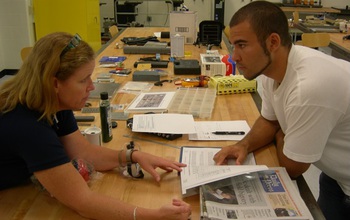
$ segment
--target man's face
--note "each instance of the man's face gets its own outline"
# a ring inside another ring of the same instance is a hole
[[[59,102],[59,106],[60,110],[66,109],[77,110],[81,109],[85,104],[89,96],[90,92],[95,89],[91,77],[91,75],[94,69],[95,63],[96,62],[92,61],[82,66],[78,69],[66,80],[62,81],[56,80],[56,83],[55,83],[57,95]]]
[[[240,73],[243,74],[246,79],[250,80],[254,79],[260,75],[270,66],[271,62],[271,58],[270,54],[266,51],[262,47],[259,42],[255,33],[250,26],[249,22],[246,21],[234,26],[230,30],[230,41],[234,47],[232,58],[236,63],[236,66]]]

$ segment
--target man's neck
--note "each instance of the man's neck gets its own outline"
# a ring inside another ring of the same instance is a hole
[[[281,84],[285,75],[288,63],[288,58],[290,50],[289,48],[284,47],[280,47],[279,49],[272,54],[271,55],[272,61],[271,65],[268,70],[266,76],[273,79],[278,83]]]

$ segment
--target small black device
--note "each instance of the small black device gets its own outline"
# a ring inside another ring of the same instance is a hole
[[[183,75],[200,75],[201,73],[201,68],[198,60],[190,59],[188,60],[175,60],[174,63],[174,74]]]
[[[182,137],[182,134],[176,134],[160,133],[148,133],[168,140],[174,140],[180,137]],[[132,129],[133,123],[133,118],[128,118],[126,122],[126,126],[131,129]],[[151,114],[153,113],[148,113]]]
[[[160,74],[156,71],[150,71],[144,70],[146,71],[139,70],[135,70],[133,74],[132,79],[134,81],[160,81]]]
[[[161,38],[170,38],[170,32],[161,32]]]
[[[343,40],[350,40],[350,33],[349,35],[345,35],[343,38]]]
[[[121,39],[121,41],[128,45],[137,45],[141,46],[145,44],[149,41],[159,42],[160,41],[156,38],[158,37],[152,36],[148,36],[150,37],[125,37]]]
[[[168,66],[168,61],[137,61],[134,63],[134,67],[137,68],[138,64],[145,64],[149,63],[151,64],[151,68],[167,68]]]

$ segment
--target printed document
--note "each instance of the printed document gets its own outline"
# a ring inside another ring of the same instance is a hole
[[[194,147],[186,146],[181,148],[180,161],[183,163],[187,164],[187,168],[185,166],[180,174],[181,178],[181,183],[182,193],[184,197],[200,193],[198,187],[204,184],[216,181],[230,177],[252,172],[269,169],[264,165],[255,165],[255,161],[253,156],[251,153],[250,155],[243,165],[216,165],[213,159],[214,155],[222,148],[206,147]],[[236,164],[233,160],[230,164]]]
[[[133,124],[132,131],[137,132],[165,133],[170,134],[187,134],[195,132],[194,125],[194,117],[190,114],[174,114],[168,113],[166,114],[140,114],[134,115],[133,120]]]

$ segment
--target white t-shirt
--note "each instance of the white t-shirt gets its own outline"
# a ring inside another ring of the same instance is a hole
[[[265,76],[262,77],[262,97],[263,101],[262,108],[262,116],[269,120],[278,120],[285,135],[285,143],[283,152],[289,158],[295,161],[308,163],[312,163],[325,173],[337,181],[347,195],[350,195],[350,77],[350,63],[327,55],[314,49],[293,45],[289,54],[288,61],[288,65],[285,76],[280,86],[272,79]]]

